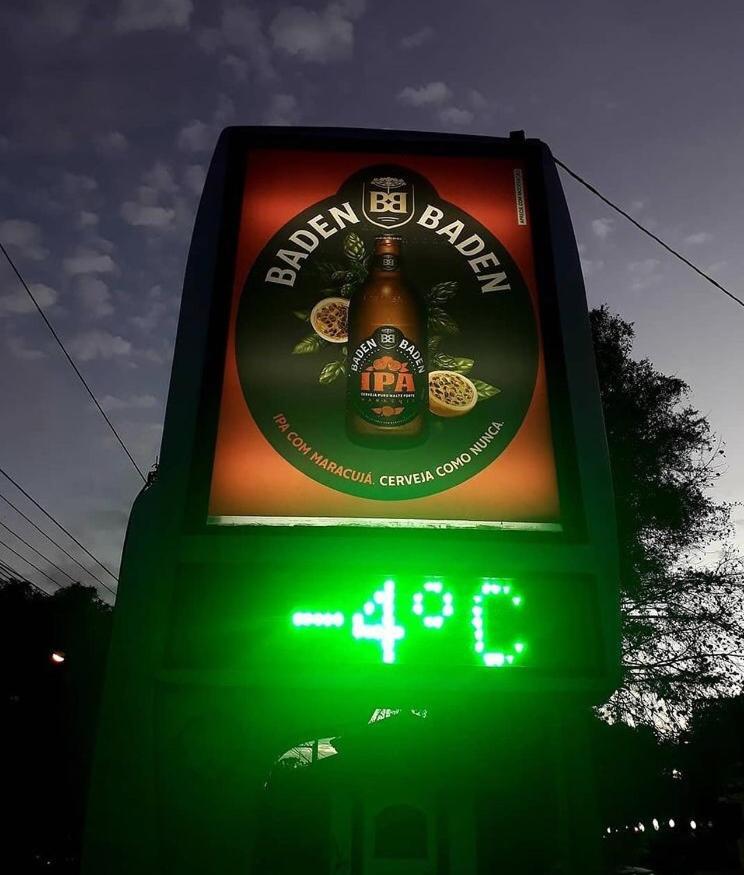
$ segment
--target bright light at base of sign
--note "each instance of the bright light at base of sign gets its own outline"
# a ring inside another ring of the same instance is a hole
[[[471,618],[473,650],[487,668],[499,668],[514,665],[526,649],[525,642],[517,640],[507,647],[489,647],[487,641],[493,640],[494,628],[488,631],[486,621],[493,608],[520,609],[523,597],[513,593],[513,581],[485,579],[472,597]],[[391,664],[396,662],[396,644],[406,637],[406,628],[396,614],[396,582],[389,578],[362,606],[362,610],[354,613],[351,618],[351,634],[354,640],[380,643],[382,663]],[[442,581],[430,580],[424,583],[422,589],[413,594],[410,612],[419,619],[425,629],[441,631],[456,613],[453,593],[445,589]],[[340,612],[321,612],[299,611],[291,615],[294,627],[339,628],[345,624],[344,614]],[[490,619],[488,625],[492,625],[495,621]]]

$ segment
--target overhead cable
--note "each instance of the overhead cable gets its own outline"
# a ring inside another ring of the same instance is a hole
[[[73,541],[103,570],[113,579],[118,582],[116,576],[93,554],[66,528],[34,498],[10,475],[4,469],[0,468],[0,473],[10,482],[38,509],[64,533]]]
[[[596,187],[591,184],[556,157],[553,156],[555,163],[569,175],[581,184],[611,208],[621,215],[641,231],[690,268],[739,305],[744,307],[744,300],[731,292],[720,283],[631,216],[631,215],[598,191]]]
[[[0,500],[3,501],[45,538],[49,541],[81,569],[101,585],[108,589],[108,587],[94,572],[88,569],[62,545],[40,527],[36,522],[23,512],[20,508],[4,495],[0,492]]]
[[[55,587],[59,587],[60,584],[35,564],[26,558],[12,547],[2,540],[0,540],[0,546],[4,547],[31,567],[50,581]]]
[[[14,530],[2,521],[0,521],[0,526],[15,537],[19,541],[54,568],[66,577],[73,583],[77,582],[67,572],[37,549]]]
[[[63,342],[34,296],[22,275],[4,246],[0,241],[0,249],[26,292],[75,373],[121,447],[143,481],[146,482],[146,477],[114,426],[71,356],[68,352]]]

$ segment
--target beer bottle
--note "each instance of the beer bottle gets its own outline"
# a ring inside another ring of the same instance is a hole
[[[349,307],[348,373],[347,382],[347,435],[356,443],[380,448],[413,446],[425,439],[428,404],[428,379],[426,357],[426,312],[422,301],[405,283],[401,273],[400,256],[401,242],[399,237],[384,235],[376,238],[370,271],[364,283],[353,295]]]

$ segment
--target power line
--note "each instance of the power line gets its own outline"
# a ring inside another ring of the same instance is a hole
[[[5,523],[0,520],[0,526],[16,538],[29,549],[66,577],[73,583],[76,582],[67,572],[46,556]]]
[[[103,570],[113,579],[118,582],[116,576],[96,557],[67,529],[60,523],[13,478],[4,470],[0,467],[0,473],[8,480],[51,521],[73,541]]]
[[[744,308],[744,300],[738,297],[727,289],[716,280],[640,223],[625,211],[602,194],[590,183],[571,169],[555,156],[553,156],[555,163],[559,166],[569,175],[589,190],[607,205],[629,221],[642,232],[659,244],[666,250],[726,295],[735,302]]]
[[[0,492],[0,500],[4,502],[10,507],[39,533],[56,547],[88,575],[106,588],[107,586],[95,573],[88,569],[62,545],[47,533],[33,520],[21,510],[9,499]]]
[[[40,568],[2,540],[0,540],[0,546],[4,547],[45,577],[57,588],[61,585]]]
[[[0,560],[0,572],[4,574],[8,580],[4,581],[8,583],[15,582],[25,582],[46,596],[51,594],[38,585],[27,579],[6,562]]]
[[[32,301],[36,309],[62,351],[64,355],[116,439],[141,478],[143,482],[147,482],[145,476],[96,397],[86,380],[70,355],[61,339],[38,303],[25,280],[1,241],[0,249],[20,282]]]

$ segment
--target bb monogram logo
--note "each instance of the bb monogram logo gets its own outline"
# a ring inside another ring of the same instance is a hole
[[[415,206],[414,201],[414,186],[401,176],[393,175],[381,175],[372,177],[364,183],[362,197],[362,211],[368,221],[377,226],[390,229],[404,225],[412,219]]]

